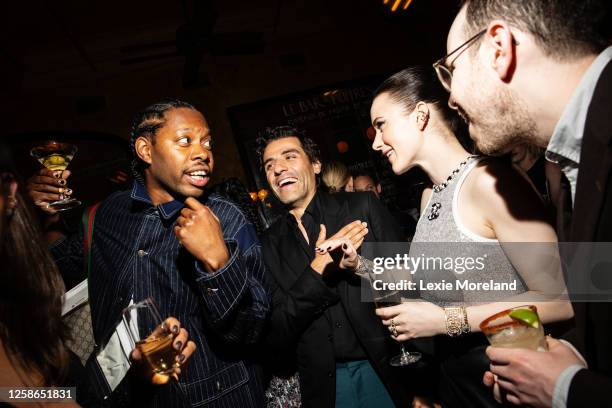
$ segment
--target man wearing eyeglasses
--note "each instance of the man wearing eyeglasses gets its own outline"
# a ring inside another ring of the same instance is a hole
[[[468,123],[471,136],[480,150],[487,154],[503,154],[520,144],[532,144],[546,149],[546,158],[557,171],[557,188],[558,234],[563,241],[612,242],[612,73],[612,47],[607,47],[610,38],[599,31],[607,22],[604,1],[538,0],[466,0],[450,30],[447,41],[448,55],[436,62],[434,67],[441,82],[450,93],[449,103]],[[574,303],[576,326],[571,340],[582,353],[577,352],[568,344],[549,338],[549,352],[489,347],[487,353],[491,360],[491,372],[485,373],[484,382],[512,403],[534,406],[574,407],[583,406],[612,406],[612,303]],[[593,272],[581,264],[582,268],[566,272],[591,278]],[[586,370],[582,355],[589,364]]]

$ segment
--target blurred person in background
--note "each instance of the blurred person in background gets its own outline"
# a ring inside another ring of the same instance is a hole
[[[384,197],[381,183],[375,173],[369,169],[365,168],[361,168],[352,171],[354,191],[367,191],[371,192],[379,199],[383,199]],[[412,215],[407,212],[402,211],[399,206],[387,199],[384,203],[397,222],[405,241],[410,241],[415,232],[416,222],[412,216]]]
[[[337,161],[334,161],[324,164],[322,171],[321,178],[323,185],[328,193],[336,193],[341,191],[352,192],[354,191],[353,183],[353,179],[346,165]]]
[[[351,175],[353,179],[353,188],[355,192],[364,191],[369,191],[375,194],[376,197],[379,198],[382,191],[381,185],[377,178],[373,172],[367,169],[357,169],[353,171],[352,170]]]

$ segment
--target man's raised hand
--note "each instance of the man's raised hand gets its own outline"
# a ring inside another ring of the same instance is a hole
[[[185,208],[182,209],[175,226],[175,233],[180,243],[195,257],[203,263],[209,273],[212,273],[222,268],[229,261],[229,252],[224,239],[222,229],[219,220],[213,212],[206,206],[202,204],[196,199],[190,197],[185,200]]]

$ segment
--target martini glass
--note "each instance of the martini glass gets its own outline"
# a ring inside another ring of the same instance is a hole
[[[65,171],[77,151],[77,146],[67,143],[62,143],[51,140],[32,148],[30,152],[31,156],[35,158],[45,167],[53,171]],[[67,198],[49,203],[49,207],[57,211],[64,211],[75,207],[81,205],[80,201],[73,198]]]

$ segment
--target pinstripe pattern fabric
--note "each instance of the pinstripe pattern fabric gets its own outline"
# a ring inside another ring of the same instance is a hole
[[[254,228],[234,204],[218,195],[210,195],[204,202],[219,218],[230,254],[229,262],[215,274],[209,274],[177,241],[173,228],[182,203],[176,201],[153,207],[142,184],[135,183],[132,192],[115,193],[101,204],[97,212],[92,249],[92,268],[89,284],[93,328],[97,344],[104,344],[113,331],[130,299],[139,300],[152,296],[162,316],[176,316],[188,331],[197,348],[181,375],[179,384],[154,388],[133,384],[133,379],[127,377],[112,395],[101,386],[100,373],[93,357],[87,364],[96,388],[105,392],[113,406],[146,402],[148,406],[258,407],[263,404],[263,387],[258,367],[253,363],[247,346],[256,342],[262,330],[269,307],[268,296],[262,285],[264,270],[260,244]],[[83,269],[82,236],[74,236],[60,242],[51,248],[62,273],[74,274]]]

